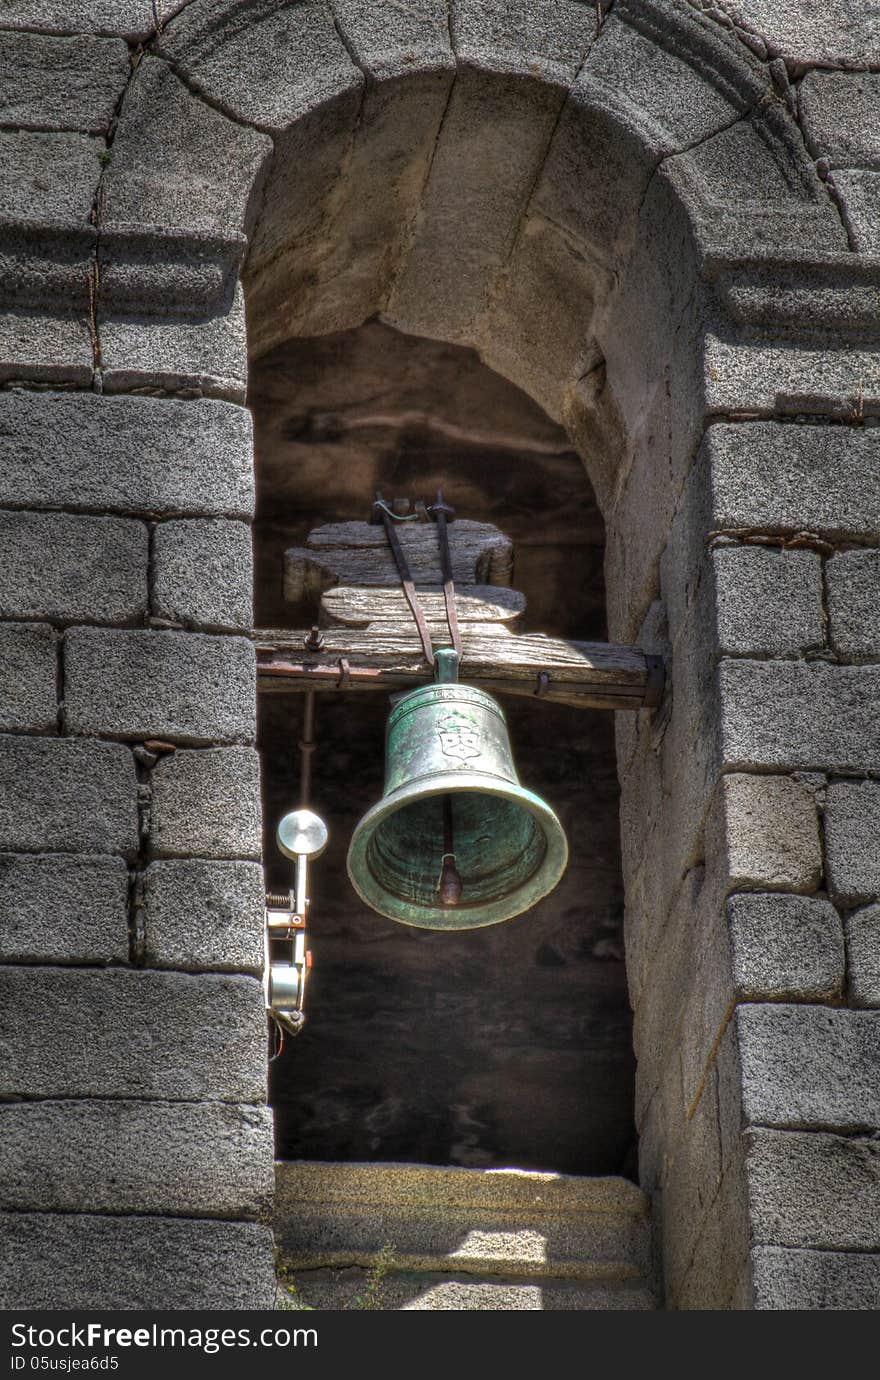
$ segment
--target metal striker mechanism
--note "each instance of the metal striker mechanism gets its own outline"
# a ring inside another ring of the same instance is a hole
[[[308,887],[308,864],[325,850],[329,837],[327,826],[319,816],[305,807],[309,796],[311,775],[311,756],[314,749],[314,696],[310,691],[305,698],[303,735],[299,745],[301,753],[301,807],[286,814],[277,827],[276,837],[279,850],[294,863],[293,887],[288,895],[266,895],[264,939],[264,990],[266,1010],[281,1030],[293,1035],[299,1034],[305,1022],[304,1005],[306,979],[312,956],[306,946],[306,926],[309,902]]]
[[[389,716],[386,743],[386,777],[383,798],[361,819],[352,838],[347,861],[349,877],[360,898],[382,915],[412,926],[435,929],[467,929],[501,922],[531,908],[555,887],[565,870],[569,853],[564,832],[556,814],[542,798],[521,786],[513,763],[504,715],[499,704],[485,691],[457,683],[458,655],[451,647],[435,651],[437,681],[402,696]]]

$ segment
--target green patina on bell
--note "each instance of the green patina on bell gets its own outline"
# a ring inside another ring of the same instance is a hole
[[[555,887],[567,867],[567,840],[557,816],[542,798],[521,786],[514,767],[503,710],[494,698],[482,690],[457,683],[457,656],[450,648],[436,652],[438,680],[402,696],[389,716],[386,743],[386,776],[383,798],[361,819],[352,838],[347,860],[348,874],[357,893],[373,910],[403,923],[429,929],[467,929],[500,922],[528,910]]]

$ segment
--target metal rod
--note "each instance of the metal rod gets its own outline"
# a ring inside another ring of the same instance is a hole
[[[445,607],[452,644],[460,660],[462,653],[461,640],[456,606],[454,580],[448,539],[447,520],[454,511],[445,503],[442,487],[437,490],[436,502],[430,511],[436,515]]]
[[[432,642],[422,609],[417,597],[408,562],[397,535],[394,522],[383,502],[381,493],[377,492],[373,512],[379,512],[392,553],[400,576],[402,588],[417,628],[425,659],[429,666],[433,667],[434,661]]]
[[[310,802],[312,774],[312,759],[316,744],[314,736],[315,710],[315,691],[310,689],[305,692],[303,714],[302,735],[299,741],[300,757],[300,806],[304,809]]]

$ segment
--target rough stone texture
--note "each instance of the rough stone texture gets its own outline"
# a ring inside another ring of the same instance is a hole
[[[156,861],[147,868],[144,878],[144,914],[146,961],[157,966],[181,969],[242,971],[260,974],[263,962],[263,925],[264,887],[262,868],[254,862]]]
[[[740,1006],[735,1014],[742,1070],[744,1114],[748,1123],[797,1129],[814,1127],[849,1131],[870,1130],[880,1125],[880,1015],[872,1011],[837,1010],[828,1007],[760,1004]]]
[[[880,1251],[880,1144],[876,1140],[816,1133],[756,1131],[746,1133],[746,1161],[754,1243],[845,1250]]]
[[[348,49],[357,65],[375,79],[410,71],[415,64],[421,69],[432,67],[451,70],[456,66],[450,40],[449,8],[445,0],[415,0],[403,7],[385,4],[365,6],[358,0],[331,0],[331,9]]]
[[[712,563],[714,567],[718,650],[726,654],[782,657],[799,655],[805,648],[822,644],[824,640],[822,610],[822,573],[820,557],[813,551],[781,550],[758,546],[724,547],[713,552]]]
[[[108,392],[125,393],[145,388],[194,393],[244,404],[246,392],[247,350],[243,289],[238,281],[228,283],[214,310],[202,316],[174,318],[162,314],[109,316],[99,315],[103,385]]]
[[[0,960],[25,959],[47,963],[71,962],[100,963],[129,959],[128,914],[129,871],[121,858],[0,854]]]
[[[212,514],[247,518],[253,513],[252,424],[248,410],[222,401],[103,397],[92,393],[0,392],[0,435],[3,445],[3,464],[0,468],[0,505],[37,508],[78,508],[156,516]]]
[[[46,1212],[149,1213],[198,1217],[254,1218],[269,1210],[274,1187],[271,1113],[266,1107],[170,1103],[103,1099],[99,1101],[41,1101],[0,1107],[0,1167],[6,1208]]]
[[[127,1218],[79,1214],[10,1213],[3,1219],[4,1250],[0,1276],[0,1298],[3,1308],[13,1310],[81,1310],[91,1314],[98,1310],[175,1310],[272,1309],[276,1287],[270,1230],[256,1223],[237,1223],[138,1216]]]
[[[858,0],[832,0],[828,3],[790,4],[774,0],[722,0],[718,8],[746,30],[764,39],[771,53],[805,66],[839,66],[859,68],[875,65],[880,61],[880,18],[872,7],[867,7]]]
[[[527,1280],[465,1274],[451,1277],[429,1272],[399,1274],[393,1270],[384,1276],[376,1294],[365,1269],[299,1271],[290,1279],[296,1306],[324,1310],[355,1310],[363,1307],[363,1299],[376,1297],[382,1310],[411,1311],[647,1311],[657,1307],[651,1292],[643,1285],[613,1282],[579,1282],[547,1278]]]
[[[880,551],[848,551],[833,556],[826,564],[827,595],[830,618],[830,643],[841,657],[847,660],[876,660],[880,655]]]
[[[596,35],[595,17],[575,0],[535,0],[527,5],[512,7],[503,0],[455,0],[451,16],[451,25],[454,47],[459,62],[493,71],[508,71],[530,78],[539,73],[542,79],[566,86],[574,79]]]
[[[75,231],[87,229],[101,170],[100,154],[105,148],[104,140],[74,133],[18,132],[1,132],[0,137],[0,191],[6,219]]]
[[[52,731],[56,728],[57,710],[56,672],[57,658],[57,639],[54,630],[44,625],[0,624],[0,731]]]
[[[880,781],[834,782],[828,790],[825,817],[825,837],[829,892],[834,900],[845,905],[853,905],[880,897]]]
[[[880,75],[876,72],[849,72],[816,70],[807,73],[798,87],[798,102],[801,121],[810,151],[818,158],[822,157],[833,167],[880,168],[880,132],[876,119],[876,112],[880,103]]]
[[[218,235],[245,231],[249,195],[270,152],[272,143],[262,134],[234,123],[194,95],[164,62],[149,56],[142,58],[134,78],[126,92],[104,181],[103,227],[110,231],[116,226],[137,225]]]
[[[0,847],[11,850],[42,850],[131,854],[136,850],[138,837],[136,796],[137,784],[132,754],[123,745],[58,739],[7,736],[0,739]]]
[[[851,1311],[861,1310],[876,1311],[880,1287],[880,1255],[834,1251],[810,1251],[771,1246],[755,1247],[752,1255],[754,1308],[764,1310],[814,1312],[818,1310]]]
[[[0,616],[18,618],[49,618],[65,620],[124,622],[142,619],[147,610],[148,530],[143,523],[123,519],[75,515],[0,511]]]
[[[254,645],[246,639],[170,631],[75,628],[65,637],[65,723],[73,734],[114,736],[128,739],[165,738],[191,744],[253,741],[256,729],[256,678]]]
[[[368,1266],[384,1244],[391,1242],[398,1265],[409,1269],[539,1277],[634,1279],[645,1275],[648,1265],[648,1202],[634,1184],[620,1178],[584,1178],[510,1170],[484,1170],[413,1165],[334,1164],[301,1161],[277,1165],[275,1231],[285,1263],[291,1269],[353,1264]]]
[[[81,388],[90,386],[93,378],[93,347],[85,308],[75,315],[54,315],[45,310],[22,308],[0,312],[0,378],[4,381],[33,381],[44,385],[48,383],[73,385]]]
[[[833,174],[834,187],[840,203],[842,215],[849,234],[853,249],[861,253],[876,255],[880,252],[880,230],[878,226],[878,212],[880,208],[880,172],[860,170],[838,171]]]
[[[152,607],[154,615],[177,622],[221,629],[247,629],[253,625],[253,554],[250,528],[245,523],[216,519],[164,522],[157,527],[153,536],[152,559]]]
[[[803,415],[825,415],[844,425],[857,423],[863,414],[876,415],[880,401],[880,350],[876,346],[875,298],[871,289],[855,283],[851,292],[827,294],[823,311],[818,312],[808,279],[801,278],[799,289],[784,295],[777,315],[774,294],[761,293],[752,319],[763,332],[769,325],[775,337],[769,342],[743,340],[740,332],[706,333],[703,360],[705,412],[715,415],[784,416],[800,432]],[[825,247],[835,254],[850,246],[839,218],[841,240]],[[846,345],[829,343],[839,334],[856,338]],[[788,336],[803,330],[804,343],[796,347]],[[841,484],[838,479],[828,496],[833,501]],[[784,499],[790,489],[791,475],[780,492]],[[861,525],[870,525],[866,507],[861,514]],[[804,494],[811,499],[816,476]],[[778,248],[783,253],[791,239],[785,238]],[[817,530],[810,521],[806,530]],[[807,317],[802,328],[798,318]]]
[[[875,905],[858,910],[846,917],[845,927],[849,982],[849,995],[852,1003],[859,1006],[880,1007],[880,906]]]
[[[714,528],[792,533],[806,529],[830,538],[876,540],[880,511],[880,428],[858,428],[755,422],[735,424],[719,423],[708,428],[703,453],[709,464],[713,511],[710,525]]]
[[[841,996],[844,981],[845,957],[841,919],[830,903],[819,899],[773,894],[742,894],[730,898],[727,903],[727,914],[730,930],[734,980],[737,995],[746,1000],[758,998],[825,1000]]]
[[[189,0],[101,0],[100,5],[91,0],[4,0],[3,25],[8,28],[40,31],[57,34],[90,33],[121,36],[136,40],[154,36],[158,25],[157,6],[165,22],[186,4]]]
[[[346,91],[363,87],[364,76],[352,63],[327,7],[310,0],[283,6],[265,6],[257,10],[246,27],[241,25],[234,4],[219,13],[213,0],[196,0],[162,33],[160,48],[210,100],[243,122],[276,132]]]
[[[744,887],[808,892],[817,889],[823,869],[816,803],[807,787],[787,776],[733,774],[722,777],[717,788],[707,826],[707,866],[725,889]]]
[[[76,130],[93,134],[105,134],[130,71],[128,47],[123,41],[104,38],[63,38],[5,31],[0,34],[0,124],[24,130]],[[8,22],[5,10],[1,22]]]
[[[880,697],[880,667],[847,667],[822,663],[759,662],[745,661],[723,661],[719,669],[724,763],[729,768],[812,768],[836,770],[880,770],[880,723],[873,708]]]
[[[172,973],[117,968],[100,971],[71,968],[9,966],[0,970],[0,1043],[4,1051],[0,1081],[3,1098],[100,1097],[158,1098],[174,1101],[261,1102],[265,1100],[265,1019],[261,984],[251,977]],[[40,1028],[41,1041],[22,1040],[21,1031]]]
[[[493,283],[510,254],[563,101],[563,91],[553,86],[524,83],[520,78],[496,76],[468,66],[461,70],[454,84],[424,194],[423,209],[409,255],[396,280],[387,309],[387,319],[402,330],[472,344],[476,338],[476,321],[488,306]],[[477,160],[466,153],[477,129],[481,130],[481,157]],[[449,215],[455,216],[456,232],[450,234]]]
[[[260,774],[258,754],[248,748],[218,748],[199,751],[178,751],[160,761],[153,773],[153,791],[151,849],[156,856],[200,856],[210,858],[238,857],[259,859],[261,853]]]

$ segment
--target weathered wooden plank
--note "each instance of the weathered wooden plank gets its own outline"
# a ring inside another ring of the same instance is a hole
[[[306,548],[290,548],[284,555],[284,595],[291,602],[317,597],[335,585],[392,587],[399,584],[399,574],[382,526],[363,522],[345,522],[316,528],[308,535]],[[513,548],[510,539],[492,525],[458,518],[448,526],[451,565],[456,585],[478,585],[510,586],[513,575]],[[433,522],[399,522],[396,530],[416,585],[442,585],[437,530]]]
[[[321,625],[328,627],[364,628],[376,622],[401,624],[412,618],[401,588],[339,586],[324,592],[321,602]],[[459,623],[499,623],[513,630],[521,620],[526,603],[524,594],[512,589],[494,586],[472,585],[456,591],[456,605]],[[444,597],[440,586],[419,588],[419,599],[428,621],[443,624],[446,617]]]
[[[462,628],[462,680],[497,692],[531,695],[541,690],[547,699],[587,707],[635,709],[657,701],[657,666],[640,648],[610,644],[569,641],[537,634],[515,635],[500,624],[465,624]],[[259,630],[256,634],[259,686],[269,693],[310,689],[391,690],[423,682],[431,676],[413,625],[375,624],[365,630],[335,627],[324,630],[324,644],[319,652],[304,651],[305,632]],[[434,646],[449,645],[448,628],[433,623],[429,626]]]

